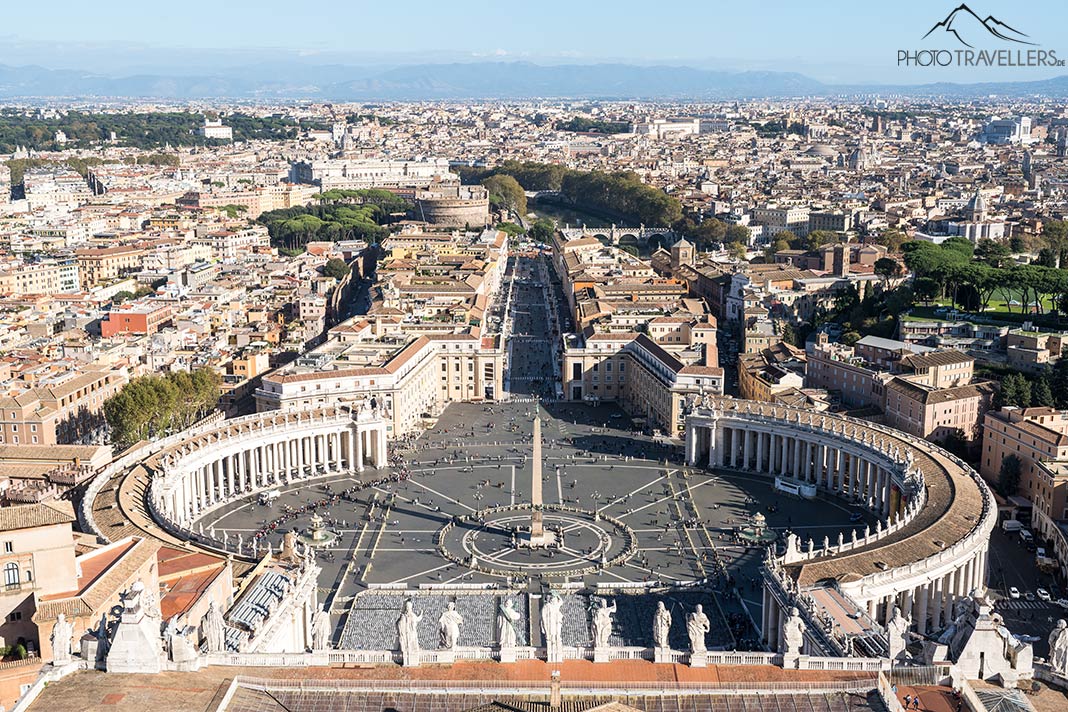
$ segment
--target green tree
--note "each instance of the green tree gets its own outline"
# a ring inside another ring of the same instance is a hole
[[[1038,407],[1055,407],[1056,403],[1053,394],[1049,378],[1044,374],[1032,384],[1031,405]]]
[[[539,219],[532,224],[527,233],[528,237],[532,240],[540,243],[547,244],[552,241],[552,237],[555,231],[555,227],[551,221],[544,219]]]
[[[696,243],[707,249],[707,246],[712,243],[722,243],[727,233],[727,226],[721,221],[715,218],[707,218],[696,227],[692,235]]]
[[[995,488],[1002,496],[1007,498],[1015,495],[1018,491],[1021,475],[1021,460],[1016,454],[1010,454],[1003,458],[999,472],[997,483]]]
[[[792,323],[784,321],[781,332],[781,338],[783,342],[796,347],[800,347],[801,346],[798,332]]]
[[[888,228],[883,230],[872,238],[872,243],[884,246],[891,252],[896,252],[900,251],[903,244],[909,241],[907,234],[897,229],[892,228]]]
[[[862,335],[856,331],[848,331],[843,333],[839,340],[840,343],[846,346],[853,347],[862,337]]]
[[[939,247],[944,251],[949,251],[963,255],[966,260],[970,260],[973,256],[974,251],[974,247],[971,241],[963,237],[954,236],[949,238],[942,243]]]
[[[726,230],[724,238],[725,242],[741,244],[747,247],[750,237],[750,231],[748,227],[743,225],[731,225]]]
[[[882,278],[884,289],[889,287],[889,280],[899,277],[902,272],[900,263],[896,260],[889,258],[880,258],[875,263],[873,269],[874,273]]]
[[[1030,407],[1032,399],[1032,389],[1030,381],[1020,373],[1013,373],[1003,377],[1001,385],[1000,396],[996,404],[1000,407],[1006,405],[1024,408]]]
[[[838,234],[830,231],[816,230],[809,233],[806,239],[806,246],[808,250],[815,250],[827,244],[832,244],[840,242]]]
[[[940,290],[938,282],[931,278],[927,277],[921,277],[914,280],[913,285],[913,291],[916,298],[926,303],[928,303],[937,297]]]
[[[959,428],[955,428],[945,435],[942,440],[942,447],[965,460],[969,459],[971,443],[963,430]]]
[[[104,402],[104,414],[111,431],[112,443],[120,450],[129,447],[140,440],[158,438],[188,427],[215,408],[219,396],[220,376],[212,369],[200,369],[191,373],[175,372],[160,376],[146,376],[133,379],[121,391]]]
[[[727,245],[728,254],[735,260],[744,260],[747,253],[747,248],[744,242],[729,242]]]
[[[493,175],[483,180],[481,184],[487,188],[491,204],[496,208],[511,211],[521,216],[527,214],[527,205],[526,196],[522,187],[516,179],[509,175]]]
[[[785,243],[788,246],[780,249],[798,249],[799,239],[796,234],[789,230],[781,230],[772,236],[772,244],[781,244]]]
[[[978,241],[974,251],[974,258],[994,268],[1000,268],[1004,266],[1011,254],[1009,247],[1005,244],[1001,242],[997,242],[989,238],[983,238]]]
[[[350,265],[343,260],[338,258],[332,258],[328,260],[323,269],[324,275],[339,280],[343,279],[350,272]]]
[[[495,228],[504,232],[511,238],[524,233],[523,227],[513,222],[501,222]]]

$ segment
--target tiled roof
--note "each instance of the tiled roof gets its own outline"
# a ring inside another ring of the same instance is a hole
[[[11,506],[0,508],[0,531],[8,531],[75,522],[75,518],[72,505],[66,501],[52,501],[32,504]]]

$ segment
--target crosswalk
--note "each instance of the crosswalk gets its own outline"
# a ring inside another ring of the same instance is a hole
[[[1060,609],[1056,605],[1050,602],[1038,601],[1029,601],[1021,599],[1004,599],[995,602],[995,607],[999,609],[1012,610],[1029,610]]]

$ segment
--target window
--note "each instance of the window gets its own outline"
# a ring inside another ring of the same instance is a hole
[[[13,542],[9,541],[4,541],[4,553],[13,553]]]
[[[9,562],[4,568],[5,586],[9,588],[18,587],[20,584],[20,573],[18,565],[13,562]]]
[[[14,622],[22,620],[22,611],[14,611],[8,617],[9,621]]]

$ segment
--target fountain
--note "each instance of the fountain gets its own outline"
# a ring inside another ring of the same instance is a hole
[[[775,540],[777,537],[775,533],[768,530],[766,519],[762,513],[757,512],[749,518],[749,524],[743,527],[739,533],[739,535],[743,540],[754,543],[769,543]]]
[[[327,529],[323,517],[317,513],[312,515],[309,528],[303,531],[299,536],[299,540],[309,546],[317,548],[326,547],[335,543],[339,537],[336,533]]]

